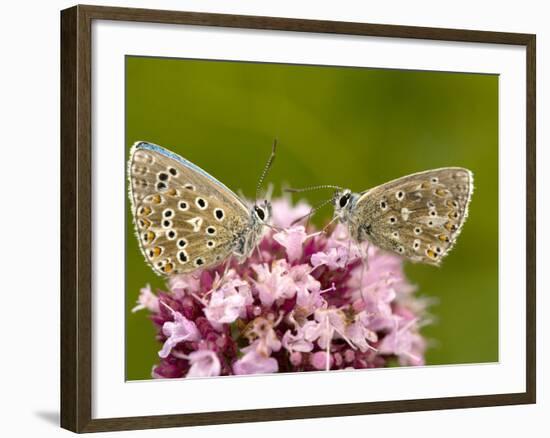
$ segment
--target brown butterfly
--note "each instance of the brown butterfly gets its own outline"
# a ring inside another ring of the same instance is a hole
[[[234,256],[239,263],[247,259],[260,240],[264,226],[268,225],[271,215],[271,205],[268,201],[248,207],[237,195],[219,181],[194,164],[165,148],[146,142],[138,142],[132,148],[128,164],[129,192],[131,207],[140,248],[147,262],[158,275],[187,273],[199,268],[207,268],[221,263]],[[258,190],[274,159],[275,142],[272,153],[258,184]]]
[[[332,200],[334,205],[334,219],[346,225],[353,240],[359,243],[367,241],[382,249],[398,253],[411,261],[439,265],[442,259],[452,249],[468,215],[468,209],[473,190],[473,173],[465,168],[447,167],[412,174],[386,183],[360,193],[356,193],[336,186],[321,186],[305,189],[290,189],[294,192],[320,188],[334,188],[338,190]]]

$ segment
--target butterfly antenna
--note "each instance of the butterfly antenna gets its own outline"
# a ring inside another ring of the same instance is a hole
[[[292,193],[299,193],[303,192],[316,190],[321,189],[326,189],[343,190],[343,188],[338,186],[332,185],[317,185],[319,186],[314,186],[302,188],[288,188],[284,189],[285,192]]]
[[[292,222],[291,225],[292,226],[298,223],[307,218],[309,218],[314,215],[317,211],[329,203],[332,202],[332,198],[330,198],[315,206],[306,214],[300,217]]]
[[[277,139],[274,139],[274,141],[272,147],[272,151],[270,156],[264,168],[257,184],[256,197],[255,205],[257,203],[259,196],[264,180],[273,164],[275,157],[276,153]]]

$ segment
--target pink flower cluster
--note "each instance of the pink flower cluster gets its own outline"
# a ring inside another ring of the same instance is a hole
[[[425,303],[414,294],[415,289],[405,278],[401,257],[381,251],[373,246],[360,248],[350,240],[344,227],[337,225],[329,235],[299,226],[291,226],[292,221],[308,212],[310,207],[302,202],[295,206],[285,199],[273,201],[273,224],[284,231],[268,230],[254,254],[242,265],[233,264],[224,276],[223,267],[171,277],[168,282],[168,292],[158,291],[155,295],[148,286],[142,289],[135,310],[146,308],[158,330],[158,339],[162,344],[159,354],[160,362],[153,367],[152,375],[156,378],[171,378],[384,367],[393,362],[403,365],[420,365],[424,363],[425,341],[418,330],[425,321]],[[362,254],[368,253],[368,268],[363,262]]]

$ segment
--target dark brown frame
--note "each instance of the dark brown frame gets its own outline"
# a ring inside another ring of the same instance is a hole
[[[536,403],[536,223],[536,172],[535,140],[536,78],[535,73],[536,35],[526,34],[341,22],[265,17],[90,6],[80,5],[61,11],[61,333],[61,427],[77,432],[87,432],[281,420],[337,416]],[[112,20],[306,32],[519,45],[526,47],[527,57],[526,67],[527,81],[526,95],[527,109],[526,143],[527,159],[527,236],[526,289],[527,295],[526,346],[526,392],[505,394],[297,407],[189,414],[98,419],[91,419],[92,395],[92,346],[91,245],[92,241],[91,204],[92,187],[91,122],[91,20]]]

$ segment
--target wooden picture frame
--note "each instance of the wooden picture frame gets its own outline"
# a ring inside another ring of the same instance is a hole
[[[75,432],[89,432],[296,419],[504,405],[535,403],[536,397],[536,290],[536,263],[535,222],[536,218],[535,95],[535,61],[536,35],[526,34],[327,21],[282,18],[87,6],[80,5],[61,11],[61,380],[61,426]],[[91,36],[93,20],[107,20],[300,32],[483,43],[524,46],[526,50],[526,136],[525,140],[527,169],[526,252],[526,392],[520,393],[342,404],[188,414],[92,419],[92,255],[92,154],[91,150],[92,116],[91,74],[92,66]]]

